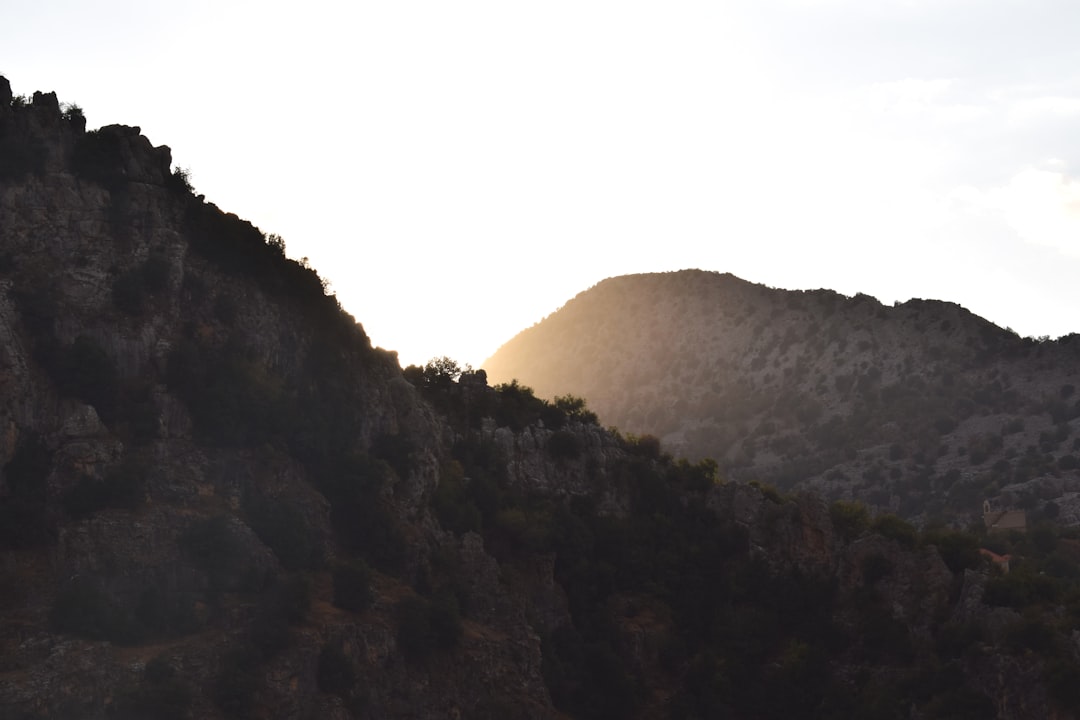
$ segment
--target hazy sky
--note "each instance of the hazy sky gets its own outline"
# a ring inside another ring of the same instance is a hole
[[[0,69],[20,95],[49,89],[84,108],[90,128],[113,123],[138,125],[155,145],[166,144],[207,200],[285,238],[290,256],[307,256],[378,346],[398,350],[403,365],[445,354],[478,367],[498,346],[603,278],[629,273],[697,268],[729,272],[766,285],[869,293],[887,303],[917,297],[950,300],[1025,336],[1080,332],[1080,4],[1075,0],[789,0],[620,2],[561,1],[199,2],[0,0]]]

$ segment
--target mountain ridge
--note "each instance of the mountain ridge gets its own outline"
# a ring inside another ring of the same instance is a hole
[[[393,353],[376,349],[309,266],[285,257],[282,241],[205,201],[137,128],[113,125],[88,132],[80,114],[47,93],[16,99],[0,82],[0,197],[0,588],[0,717],[21,720],[78,717],[90,720],[496,718],[760,718],[925,717],[1072,718],[1079,704],[1080,664],[1071,624],[1080,569],[1075,536],[1046,525],[1020,537],[932,528],[921,532],[894,515],[871,515],[865,506],[719,478],[716,463],[675,460],[653,439],[603,429],[580,397],[546,402],[517,382],[490,386],[484,373],[440,361],[401,370]],[[980,543],[1012,557],[1008,576],[980,556]]]
[[[879,494],[910,495],[906,488],[895,493],[888,482],[857,489],[858,478],[831,482],[828,473],[902,472],[899,484],[925,482],[927,471],[903,466],[916,453],[936,457],[943,445],[955,452],[983,442],[987,433],[1002,433],[1018,421],[1027,421],[1019,436],[998,445],[990,455],[1027,451],[1027,444],[1053,444],[1051,465],[1072,454],[1080,432],[1075,421],[1080,411],[1071,392],[1080,362],[1080,336],[1073,334],[1054,341],[1023,339],[949,302],[915,299],[889,307],[864,294],[849,298],[829,290],[791,291],[770,288],[723,274],[696,270],[609,278],[573,298],[557,312],[511,339],[483,365],[494,382],[517,378],[546,398],[568,393],[585,397],[604,422],[630,432],[657,435],[674,454],[715,458],[727,476],[771,482],[782,488],[814,487],[833,497],[857,498],[883,509],[902,510]],[[1017,477],[987,479],[967,494],[987,489],[991,498]],[[917,517],[933,497],[927,496],[902,514]],[[922,463],[943,474],[955,469],[944,460]],[[962,470],[969,485],[976,470],[967,465]],[[982,497],[969,497],[969,512],[974,512]],[[964,512],[957,502],[949,511]]]

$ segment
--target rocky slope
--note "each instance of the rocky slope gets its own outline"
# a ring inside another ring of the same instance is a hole
[[[426,516],[426,500],[437,482],[440,424],[401,375],[394,355],[373,349],[359,325],[341,311],[312,271],[284,258],[255,228],[191,195],[181,176],[171,173],[169,148],[155,147],[133,127],[111,126],[88,134],[80,114],[61,109],[52,93],[14,99],[5,80],[0,85],[0,433],[3,616],[0,640],[0,717],[138,716],[144,688],[167,682],[194,718],[241,714],[271,717],[348,717],[353,704],[367,717],[444,717],[456,707],[469,714],[485,701],[502,702],[502,688],[527,717],[554,716],[540,672],[539,642],[491,577],[478,578],[472,591],[495,609],[482,624],[467,624],[461,651],[450,661],[417,667],[398,650],[396,610],[435,547],[459,548]],[[361,615],[333,606],[333,573],[356,556],[376,566],[374,598]],[[345,652],[354,678],[330,693],[320,689],[320,658],[327,647]],[[399,470],[372,455],[372,447],[406,446],[407,453],[383,449]],[[335,482],[368,483],[351,502]],[[146,680],[146,664],[156,657],[165,679]],[[304,620],[283,605],[309,602]],[[480,550],[461,562],[491,563]],[[244,655],[244,675],[229,665]]]
[[[1016,554],[1010,581],[979,557],[974,536],[942,530],[921,535],[897,518],[807,495],[785,497],[760,486],[717,482],[713,464],[672,461],[654,443],[602,430],[579,403],[546,403],[518,385],[489,387],[482,373],[401,370],[393,354],[375,348],[310,269],[285,257],[280,242],[195,196],[163,147],[155,147],[133,127],[112,126],[88,133],[78,109],[61,107],[52,93],[16,98],[0,77],[0,642],[0,718],[340,718],[987,717],[1072,718],[1080,663],[1069,626],[1079,565],[1057,533],[994,547]]]
[[[845,297],[831,291],[784,291],[746,282],[730,275],[691,270],[610,278],[576,297],[552,315],[509,341],[483,365],[494,382],[517,378],[546,398],[568,393],[585,397],[604,422],[628,432],[654,434],[676,455],[716,458],[725,477],[765,480],[782,488],[814,488],[833,497],[854,498],[916,519],[944,515],[963,518],[979,511],[988,497],[995,506],[1045,510],[1070,523],[1080,522],[1080,395],[1080,336],[1071,335],[1055,341],[1023,339],[947,302],[915,300],[888,308],[868,296]]]

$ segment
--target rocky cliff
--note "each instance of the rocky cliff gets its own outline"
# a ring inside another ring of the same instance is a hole
[[[111,126],[88,132],[78,108],[62,107],[51,93],[17,98],[0,78],[0,644],[0,718],[429,718],[894,717],[1069,717],[1080,672],[1067,623],[1071,539],[1051,535],[1015,550],[1018,582],[1010,584],[975,552],[975,538],[945,530],[922,535],[895,516],[870,517],[862,507],[718,480],[714,463],[673,461],[652,441],[602,430],[579,401],[547,403],[516,383],[489,387],[481,373],[403,372],[392,353],[376,349],[310,268],[285,257],[281,243],[192,193],[183,174],[171,171],[169,148],[153,146],[135,127]],[[1048,573],[1027,583],[1024,567]]]
[[[5,80],[0,91],[0,431],[3,630],[0,639],[0,716],[13,717],[139,716],[146,694],[165,686],[193,718],[241,714],[271,717],[443,717],[511,697],[526,717],[554,716],[540,673],[539,643],[491,575],[478,573],[493,561],[440,531],[424,509],[437,480],[441,424],[402,376],[394,355],[373,349],[361,328],[326,295],[316,273],[284,257],[255,228],[190,194],[181,174],[172,173],[169,148],[153,146],[135,127],[112,126],[86,133],[81,114],[60,107],[53,93],[14,99]],[[493,609],[482,624],[466,620],[461,646],[451,662],[409,662],[397,646],[397,612],[435,548],[444,548],[479,567],[469,593]],[[333,605],[333,574],[356,556],[375,564],[373,598],[360,615]],[[341,652],[352,679],[328,693],[320,674],[327,647]],[[341,491],[346,480],[366,487]]]

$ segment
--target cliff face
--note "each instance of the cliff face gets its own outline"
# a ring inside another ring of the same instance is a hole
[[[221,717],[231,701],[245,713],[269,717],[349,717],[351,708],[365,717],[445,717],[511,696],[528,718],[553,716],[540,673],[539,642],[486,568],[493,560],[440,531],[425,511],[437,478],[441,424],[405,380],[393,355],[372,349],[362,329],[326,296],[316,274],[281,256],[256,229],[193,196],[172,171],[169,148],[155,147],[135,128],[112,126],[87,134],[80,113],[61,110],[55,95],[37,93],[31,102],[12,97],[6,81],[0,84],[0,460],[0,541],[3,620],[0,624],[0,713],[5,717],[138,715],[149,660],[157,658],[193,717]],[[480,624],[468,620],[460,651],[446,662],[413,663],[397,647],[397,607],[435,548],[444,546],[478,571],[469,596],[494,608]],[[384,564],[370,608],[359,614],[333,606],[332,569],[370,541],[361,527],[347,550],[339,538],[352,524],[382,522],[398,545],[371,561]],[[380,465],[382,483],[357,501],[377,504],[379,512],[341,518],[328,498],[334,474],[348,475],[345,456]],[[320,655],[327,646],[342,650],[355,677],[335,693],[320,690]],[[280,639],[246,659],[248,676],[229,678],[236,653],[250,647],[260,612]],[[292,621],[268,605],[290,588],[301,588],[311,600],[304,619]],[[397,445],[396,471],[370,453]],[[237,697],[215,703],[216,685]]]
[[[1041,609],[1027,614],[961,535],[919,536],[898,518],[873,522],[856,506],[835,506],[812,494],[785,497],[759,486],[717,482],[714,465],[673,461],[649,441],[602,430],[580,406],[544,403],[519,386],[489,387],[479,374],[458,378],[402,373],[393,354],[372,348],[361,327],[326,294],[319,277],[255,228],[193,195],[182,174],[170,172],[170,153],[123,125],[87,132],[80,113],[46,94],[16,99],[0,78],[0,589],[0,718],[537,718],[792,717],[921,716],[1069,717],[1069,678],[1080,676],[1057,622],[1070,611],[1042,584]],[[1067,574],[1077,563],[1055,554],[1049,571]],[[1038,619],[1032,642],[1013,637]]]
[[[1056,341],[1023,339],[947,302],[915,300],[889,308],[866,296],[848,298],[826,290],[808,292],[771,289],[719,273],[689,271],[610,278],[576,297],[554,314],[509,341],[483,366],[494,382],[517,378],[546,398],[569,393],[586,397],[604,422],[632,432],[654,434],[676,455],[716,458],[725,477],[763,480],[784,488],[808,488],[916,518],[945,515],[965,518],[979,512],[985,497],[997,508],[1022,507],[1080,521],[1076,499],[1080,484],[1080,403],[1075,390],[1080,370],[1080,335],[1067,336]]]

